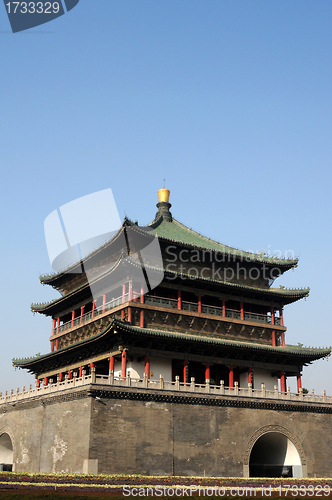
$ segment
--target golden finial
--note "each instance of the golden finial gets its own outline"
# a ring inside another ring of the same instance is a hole
[[[158,190],[158,195],[159,203],[164,202],[168,203],[169,201],[170,191],[166,188],[165,187],[163,188]]]

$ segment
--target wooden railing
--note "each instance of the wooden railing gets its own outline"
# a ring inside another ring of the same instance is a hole
[[[178,301],[175,299],[171,299],[153,296],[145,296],[145,303],[152,305],[176,309],[178,308]],[[248,312],[244,312],[244,320],[268,324],[272,324],[272,320],[271,316],[262,314]],[[223,308],[221,307],[202,304],[201,311],[204,314],[208,314],[223,317]],[[181,310],[196,312],[198,312],[198,304],[193,302],[181,301]],[[227,308],[225,308],[225,317],[228,318],[241,319],[241,311]],[[279,317],[275,317],[275,325],[281,325],[281,320]]]
[[[108,302],[95,308],[94,311],[87,312],[81,316],[76,317],[74,320],[71,320],[59,326],[54,328],[54,335],[60,333],[80,324],[85,322],[93,318],[97,317],[101,314],[118,306],[122,304],[124,299],[126,303],[128,300],[128,294],[126,294],[123,300],[122,296],[115,298]]]
[[[116,307],[129,300],[128,294],[126,294],[124,298],[121,296],[113,299],[105,304],[99,306],[92,311],[88,312],[54,328],[53,335],[63,332],[71,328],[79,325],[103,313]],[[201,309],[202,314],[213,315],[228,318],[238,319],[241,320],[241,311],[232,309],[225,308],[225,316],[223,316],[223,308],[221,307],[202,304]],[[178,300],[147,295],[143,297],[146,304],[173,309],[178,309]],[[272,319],[270,315],[261,314],[249,312],[244,312],[244,320],[249,321],[268,324],[272,324]],[[187,311],[198,312],[198,304],[196,303],[185,301],[181,301],[181,310]],[[281,321],[279,317],[275,317],[274,325],[281,325]]]

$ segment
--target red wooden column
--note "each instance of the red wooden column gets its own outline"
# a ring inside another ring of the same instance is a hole
[[[52,324],[52,335],[54,336],[56,333],[56,321],[57,320],[53,319]]]
[[[281,332],[281,335],[282,347],[285,347],[285,332]]]
[[[114,375],[114,365],[115,361],[114,356],[110,356],[109,363],[109,371],[113,373]]]
[[[127,284],[123,283],[122,288],[122,304],[126,303],[125,302],[126,285]],[[125,317],[125,312],[123,308],[121,311],[121,319],[124,319]]]
[[[133,283],[134,282],[130,281],[128,283],[128,300],[130,303],[133,299]],[[128,307],[128,320],[130,324],[131,322],[131,307]]]
[[[60,317],[58,317],[57,320],[57,327],[56,332],[58,335],[59,331],[60,321]]]
[[[128,301],[132,301],[133,300],[133,296],[132,281],[129,281],[128,284]],[[132,323],[132,308],[130,307],[128,307],[128,322],[131,323]]]
[[[83,319],[84,310],[84,306],[81,307],[80,319],[80,323],[82,323]]]
[[[141,310],[140,313],[140,327],[143,328],[144,328],[144,310]]]
[[[248,383],[252,383],[252,367],[249,367],[248,370]]]
[[[181,310],[181,290],[178,290],[178,310]]]
[[[301,373],[299,372],[297,372],[297,392],[299,392],[299,389],[302,388],[301,377]]]
[[[131,323],[132,321],[132,308],[130,307],[128,307],[128,322]]]
[[[105,310],[106,298],[106,294],[103,294],[103,306],[102,311],[104,314]]]
[[[55,342],[51,341],[51,352],[55,351],[54,350],[54,343]]]
[[[75,313],[75,310],[72,311],[71,328],[72,327],[74,326]]]
[[[145,365],[144,372],[149,380],[150,377],[150,357],[147,355],[145,355]]]
[[[284,326],[283,315],[283,310],[281,307],[279,311],[280,321],[280,325],[283,326]]]
[[[95,300],[93,300],[92,305],[92,318],[94,318],[96,306],[96,304]]]
[[[205,369],[205,383],[208,380],[210,380],[210,365],[207,361]]]
[[[283,310],[281,307],[279,311],[280,319],[280,325],[283,326],[284,326]],[[285,347],[285,332],[283,332],[281,333],[282,347]]]
[[[233,365],[230,365],[229,368],[229,387],[234,387],[234,369]]]
[[[59,374],[59,381],[62,382],[63,378],[63,374],[61,371]]]
[[[226,309],[225,304],[225,300],[223,297],[222,302],[222,316],[225,317],[226,317]]]
[[[55,349],[57,352],[58,348],[58,341],[59,343],[58,337],[55,342]]]
[[[241,320],[244,320],[244,310],[243,301],[240,301],[240,306],[241,316]]]
[[[121,361],[121,376],[122,378],[126,378],[127,370],[127,355],[126,351],[124,351],[122,352]]]
[[[140,327],[143,328],[144,326],[144,311],[145,310],[141,309],[140,314]],[[140,301],[143,305],[144,301],[144,290],[142,286],[141,289],[141,294]]]
[[[187,383],[187,374],[188,360],[184,360],[183,367],[183,382],[186,383]]]
[[[83,374],[83,368],[81,365],[79,368],[79,378],[82,378]]]
[[[274,325],[275,325],[275,317],[274,308],[275,307],[271,306],[271,324]],[[276,346],[275,330],[273,330],[272,333],[272,346]]]
[[[46,387],[48,384],[48,377],[45,377],[44,380],[44,386]]]
[[[73,377],[72,372],[70,369],[68,372],[68,378],[70,381]]]
[[[198,312],[201,313],[202,311],[202,305],[201,294],[199,294],[198,297]]]
[[[286,393],[286,377],[284,371],[282,371],[284,370],[280,371],[280,390],[282,393]]]

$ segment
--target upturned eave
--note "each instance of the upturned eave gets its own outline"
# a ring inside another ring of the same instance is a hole
[[[161,338],[172,340],[174,341],[189,342],[194,345],[199,345],[199,344],[225,348],[255,352],[259,352],[284,357],[297,358],[303,363],[309,363],[315,360],[330,356],[331,352],[331,348],[311,348],[299,346],[287,345],[285,347],[231,340],[214,337],[190,334],[186,332],[177,332],[158,329],[142,328],[133,326],[126,322],[116,318],[111,321],[102,331],[92,336],[69,345],[52,352],[43,355],[39,354],[33,357],[20,359],[18,358],[13,359],[13,366],[27,369],[33,372],[35,366],[42,362],[52,358],[61,358],[64,352],[74,351],[85,345],[95,343],[100,339],[108,335],[113,335],[121,331],[144,337]]]

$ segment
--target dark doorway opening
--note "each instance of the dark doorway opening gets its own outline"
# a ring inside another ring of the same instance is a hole
[[[10,436],[6,433],[4,433],[0,435],[0,471],[12,471],[13,465],[13,449],[12,442]]]
[[[302,469],[300,456],[292,441],[283,434],[279,432],[268,432],[259,438],[254,445],[251,452],[249,466],[249,477],[302,477]]]

